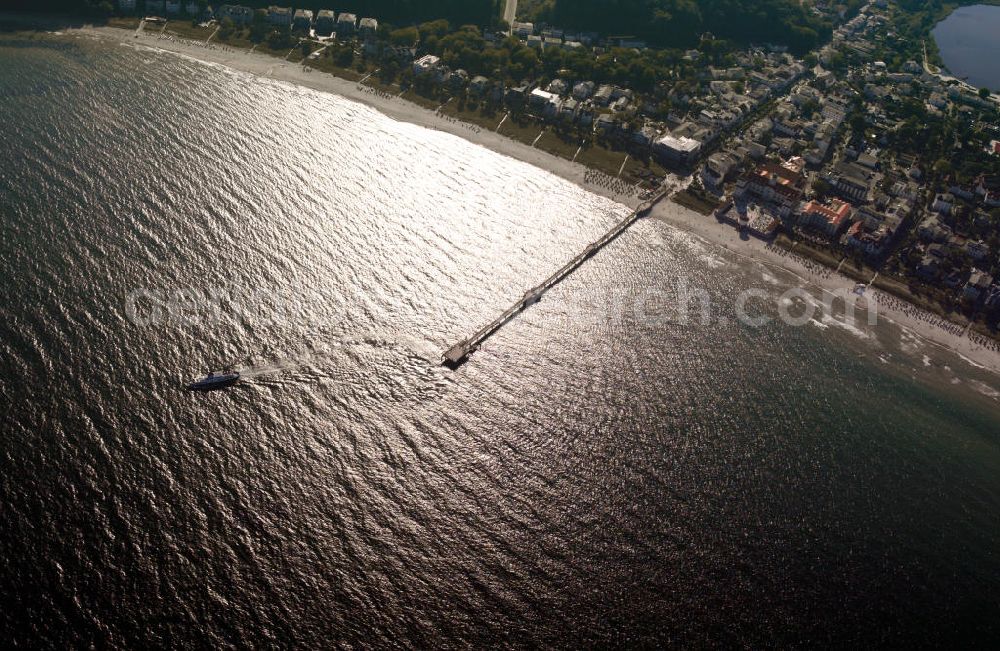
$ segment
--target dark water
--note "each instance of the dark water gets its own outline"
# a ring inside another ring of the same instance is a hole
[[[836,320],[791,326],[687,325],[657,317],[658,293],[682,276],[724,308],[747,285],[778,293],[781,280],[657,222],[642,221],[498,334],[457,373],[437,366],[439,352],[489,319],[619,218],[623,208],[532,168],[449,136],[393,121],[345,100],[166,55],[68,38],[33,42],[7,38],[0,46],[0,208],[3,236],[0,246],[0,402],[3,408],[0,542],[3,638],[18,644],[123,646],[236,645],[460,646],[489,644],[720,645],[996,642],[1000,609],[1000,422],[994,379],[886,324],[866,331]],[[230,391],[193,395],[179,389],[191,376],[226,364],[243,368],[250,379]],[[217,309],[157,310],[178,290],[225,293]],[[128,299],[141,289],[157,298],[132,306]]]
[[[994,91],[1000,91],[1000,6],[976,5],[958,8],[945,19],[935,26],[932,33],[946,67],[955,77],[966,78],[968,82],[978,87],[986,87]]]

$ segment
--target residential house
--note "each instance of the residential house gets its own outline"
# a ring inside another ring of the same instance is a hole
[[[365,17],[360,20],[359,27],[359,35],[366,40],[375,39],[378,27],[378,22],[375,18]]]
[[[953,230],[948,226],[940,222],[939,214],[931,214],[920,223],[917,230],[919,237],[926,242],[945,242],[953,236]]]
[[[987,291],[983,302],[985,307],[990,308],[995,308],[1000,307],[1000,284],[994,283]]]
[[[430,73],[432,72],[440,66],[440,58],[434,55],[427,54],[421,57],[413,62],[412,66],[414,75],[418,76]]]
[[[568,83],[562,79],[556,78],[549,83],[547,88],[548,92],[558,95],[565,95],[569,87]]]
[[[559,95],[555,93],[543,90],[539,88],[535,88],[530,93],[528,97],[528,105],[535,109],[545,111],[548,106],[557,106],[559,101]]]
[[[864,202],[867,198],[871,185],[870,181],[871,177],[870,172],[854,163],[842,163],[836,167],[832,180],[833,185],[838,192],[857,202]]]
[[[653,141],[659,133],[657,129],[650,125],[646,125],[633,131],[631,138],[632,142],[643,147],[650,147]]]
[[[800,203],[803,192],[803,178],[801,174],[784,166],[773,163],[763,163],[750,173],[743,176],[738,185],[740,189],[740,194],[749,194],[762,200],[774,203],[778,208],[779,216],[788,217]]]
[[[927,249],[916,269],[918,276],[925,280],[930,280],[936,277],[940,270],[941,263],[945,256],[946,250],[943,244],[931,244]]]
[[[990,246],[981,240],[967,240],[964,246],[965,253],[976,262],[981,263],[987,260],[990,255]]]
[[[955,204],[955,197],[950,193],[937,193],[931,207],[932,210],[941,214],[946,215],[950,214],[951,211]]]
[[[985,272],[978,270],[973,270],[963,289],[963,296],[970,300],[978,300],[990,286],[993,282],[992,276]]]
[[[355,34],[356,28],[357,18],[355,14],[343,12],[339,14],[337,21],[337,34],[341,37],[349,37]]]
[[[580,104],[578,101],[572,98],[568,98],[562,102],[562,105],[559,110],[559,118],[568,122],[573,122],[576,118],[579,110]]]
[[[832,238],[836,236],[847,227],[852,208],[850,204],[838,199],[833,199],[826,203],[820,203],[814,200],[807,203],[803,209],[799,221],[801,225],[821,232]]]
[[[215,11],[215,18],[221,23],[223,19],[227,18],[238,25],[249,25],[253,18],[253,9],[239,5],[223,5]]]
[[[535,32],[533,23],[523,22],[518,22],[514,21],[511,26],[512,34],[513,34],[522,39],[526,39]]]
[[[589,98],[594,93],[595,85],[594,81],[582,81],[574,85],[572,91],[573,97],[579,101],[583,101]]]
[[[957,197],[959,197],[968,201],[972,201],[976,199],[976,192],[974,186],[964,186],[958,183],[953,183],[948,187],[948,192]]]
[[[601,133],[608,134],[616,130],[617,130],[617,123],[613,115],[609,114],[600,114],[594,122],[594,130]]]
[[[735,166],[735,161],[731,155],[723,152],[716,152],[707,158],[701,170],[701,176],[703,183],[706,188],[716,192],[720,191],[727,177],[731,172]]]
[[[311,10],[297,9],[294,13],[292,26],[294,30],[299,31],[308,32],[312,29],[313,13]]]
[[[860,166],[870,170],[875,170],[878,165],[878,159],[867,152],[860,153],[855,162]]]
[[[269,23],[277,27],[290,28],[293,20],[293,13],[290,7],[269,6],[267,18]]]
[[[486,76],[478,75],[473,77],[469,84],[469,89],[472,94],[480,96],[485,93],[489,85],[489,80]]]
[[[507,89],[504,95],[504,101],[509,105],[523,105],[528,98],[529,86],[525,84],[521,84],[521,85]]]
[[[593,101],[599,106],[607,106],[610,102],[613,91],[613,87],[609,85],[601,85],[593,95]]]
[[[668,133],[653,143],[653,151],[655,155],[667,164],[686,165],[694,160],[701,148],[702,142],[686,136],[675,136]]]
[[[855,221],[848,229],[843,239],[843,243],[850,248],[859,250],[868,256],[879,257],[885,253],[892,240],[897,234],[902,223],[902,219],[898,215],[892,214],[881,214],[865,208],[860,208],[854,215]]]
[[[982,197],[985,205],[989,207],[1000,207],[1000,176],[994,176],[980,175],[976,182],[976,193]]]
[[[318,12],[316,19],[314,31],[317,35],[326,36],[332,35],[335,30],[335,15],[334,11],[327,9],[323,9]]]

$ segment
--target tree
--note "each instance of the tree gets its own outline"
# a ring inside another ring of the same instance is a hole
[[[990,90],[986,87],[981,87],[978,92],[979,96],[983,99],[985,99],[989,98],[990,94]]]
[[[832,189],[828,181],[822,178],[816,178],[812,183],[811,188],[815,195],[820,198],[828,196],[832,190]]]
[[[933,169],[934,173],[939,176],[943,176],[949,174],[952,170],[952,165],[948,160],[944,159],[938,159],[934,164]]]
[[[259,9],[254,12],[250,29],[250,39],[254,42],[258,43],[264,40],[270,31],[270,27],[267,21],[267,14],[265,10]]]
[[[289,32],[285,30],[273,30],[268,36],[268,47],[274,50],[281,50],[291,47],[291,37]]]
[[[337,65],[347,69],[352,63],[354,59],[354,53],[353,48],[349,45],[339,47],[335,55],[335,61]]]
[[[414,27],[406,27],[390,31],[389,39],[392,44],[401,47],[412,47],[417,43],[419,36],[417,29]]]
[[[232,36],[235,31],[235,24],[230,17],[224,17],[219,27],[218,36],[219,40],[226,41]]]

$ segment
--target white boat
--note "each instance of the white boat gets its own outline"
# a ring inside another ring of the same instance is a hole
[[[188,385],[188,390],[206,391],[224,388],[235,384],[240,378],[240,372],[210,372],[209,374],[196,380]]]

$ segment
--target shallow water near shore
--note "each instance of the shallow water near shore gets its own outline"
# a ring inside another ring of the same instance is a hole
[[[1,167],[0,403],[4,405],[2,560],[5,638],[58,645],[347,644],[721,644],[987,641],[996,637],[1000,611],[1000,415],[996,377],[885,322],[873,329],[822,316],[803,326],[744,327],[731,317],[736,294],[751,285],[767,292],[760,309],[772,315],[790,280],[784,272],[739,257],[655,220],[642,220],[497,334],[458,372],[439,367],[439,353],[492,318],[620,219],[629,209],[535,168],[439,132],[396,121],[348,100],[156,52],[67,38],[0,42]],[[712,322],[680,324],[669,303],[678,279],[709,292]],[[242,369],[249,378],[231,390],[197,395],[180,390],[188,379],[224,365]],[[221,296],[214,311],[178,300],[195,294]]]

